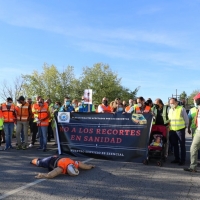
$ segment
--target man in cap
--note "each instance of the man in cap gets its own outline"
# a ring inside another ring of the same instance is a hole
[[[190,148],[190,167],[188,168],[184,168],[184,171],[193,172],[197,172],[196,168],[197,168],[198,155],[198,151],[200,148],[200,111],[199,113],[200,109],[200,93],[198,93],[194,98],[194,100],[198,109],[197,112],[195,119],[195,123],[197,128],[196,129],[195,135],[193,139],[192,144]]]
[[[53,178],[61,174],[67,174],[71,176],[75,176],[79,174],[79,172],[78,168],[83,169],[91,169],[95,167],[94,165],[89,165],[79,161],[75,161],[71,159],[66,157],[62,158],[55,155],[56,156],[51,156],[43,158],[37,158],[33,159],[30,163],[39,167],[48,168],[48,170],[51,172],[47,173],[40,173],[34,178]]]

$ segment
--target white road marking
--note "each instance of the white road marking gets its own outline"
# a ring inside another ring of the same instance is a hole
[[[48,179],[40,179],[38,180],[37,180],[31,183],[29,183],[24,186],[18,188],[6,193],[0,196],[0,199],[3,199],[16,193],[30,187],[46,180]],[[90,158],[84,161],[81,162],[86,163],[94,159],[92,158]]]

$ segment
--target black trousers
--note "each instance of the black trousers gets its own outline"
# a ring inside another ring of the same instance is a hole
[[[48,129],[48,139],[47,137],[48,141],[49,143],[53,135],[53,130],[52,129],[51,122],[49,122]]]
[[[36,136],[38,131],[38,127],[36,122],[32,122],[31,129],[32,135],[31,144],[35,145],[34,144],[36,140]]]
[[[53,156],[48,156],[50,157],[47,157],[40,159],[40,157],[37,161],[37,166],[39,167],[48,168],[49,171],[53,170],[56,166],[57,167],[56,165],[57,161],[61,158]]]
[[[174,152],[175,160],[183,162],[185,162],[186,157],[186,153],[185,138],[185,128],[175,131],[172,131],[172,129],[169,133],[169,137],[171,144],[174,148]],[[179,156],[179,145],[180,143],[181,155],[182,156]]]

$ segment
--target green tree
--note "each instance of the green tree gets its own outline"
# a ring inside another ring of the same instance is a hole
[[[185,91],[183,91],[180,95],[180,100],[183,100],[187,98],[187,95]]]
[[[101,63],[93,64],[93,67],[84,67],[81,76],[77,79],[75,78],[74,73],[74,69],[71,65],[67,67],[60,73],[54,65],[49,66],[45,63],[40,74],[38,71],[33,71],[33,73],[29,75],[22,75],[24,83],[23,84],[23,90],[26,96],[30,97],[34,97],[40,95],[45,98],[50,98],[54,102],[57,100],[62,101],[65,96],[70,96],[71,99],[75,98],[80,100],[84,92],[84,89],[93,89],[93,103],[96,104],[101,103],[102,97],[108,97],[109,101],[113,101],[116,97],[120,97],[126,100],[133,98],[137,94],[138,88],[132,91],[126,88],[121,85],[121,78],[118,78],[118,75],[110,69],[109,65],[106,65]]]
[[[72,89],[71,88],[71,83],[74,78],[73,69],[73,67],[67,67],[63,72],[59,73],[57,69],[54,65],[49,66],[45,63],[43,67],[43,70],[40,74],[38,71],[34,71],[31,75],[24,75],[22,76],[24,80],[23,88],[27,96],[32,97],[36,97],[34,96],[40,95],[45,98],[49,98],[53,101],[60,100],[61,102],[64,97],[64,96],[69,95]]]
[[[131,91],[127,88],[123,87],[121,84],[121,78],[118,78],[118,77],[117,73],[113,72],[108,65],[102,63],[98,63],[93,65],[93,67],[87,67],[83,68],[83,72],[81,78],[80,77],[81,83],[81,88],[86,89],[88,88],[93,90],[93,101],[100,103],[101,103],[103,97],[107,97],[109,100],[109,102],[113,101],[116,97],[120,97],[128,100],[129,98],[133,98],[136,94],[139,88],[137,88],[133,91]]]

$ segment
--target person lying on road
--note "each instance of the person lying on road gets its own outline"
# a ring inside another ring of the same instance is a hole
[[[33,159],[30,163],[39,167],[48,168],[48,170],[51,172],[47,173],[40,173],[34,178],[53,178],[61,174],[68,174],[71,176],[76,176],[80,173],[79,172],[78,168],[83,169],[91,169],[95,167],[94,165],[89,165],[79,161],[75,161],[69,158],[65,157],[64,158],[56,156],[48,156],[50,157],[41,158],[37,158]]]

